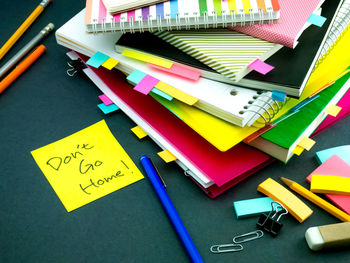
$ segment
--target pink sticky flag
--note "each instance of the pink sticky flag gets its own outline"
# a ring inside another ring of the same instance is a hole
[[[150,92],[159,81],[159,80],[149,75],[146,75],[134,88],[134,90],[138,91],[146,95]]]
[[[264,75],[271,71],[273,68],[274,70],[274,66],[272,66],[264,62],[259,59],[254,60],[252,63],[248,65],[249,68],[254,70]]]
[[[171,67],[170,69],[165,68],[154,64],[148,63],[147,63],[149,66],[160,70],[163,71],[180,76],[193,80],[198,80],[201,74],[200,72],[174,63]]]
[[[100,95],[99,98],[106,106],[113,104],[113,101],[110,99],[104,94],[102,95]]]

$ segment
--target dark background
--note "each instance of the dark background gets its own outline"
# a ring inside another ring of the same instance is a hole
[[[307,201],[314,211],[313,215],[300,225],[291,215],[282,218],[284,226],[276,239],[266,235],[261,239],[245,244],[242,252],[215,255],[209,251],[210,245],[231,242],[233,236],[255,230],[256,218],[236,220],[232,205],[233,201],[263,196],[256,190],[259,183],[269,177],[279,180],[280,175],[291,178],[306,186],[305,177],[318,166],[314,156],[316,151],[349,143],[349,133],[350,118],[345,118],[316,137],[317,144],[308,152],[304,152],[299,158],[295,157],[286,165],[276,162],[247,179],[214,200],[210,199],[189,179],[185,177],[182,170],[175,164],[166,164],[155,154],[161,150],[148,138],[139,141],[129,129],[136,125],[120,111],[106,116],[95,106],[100,102],[97,96],[101,94],[92,82],[81,76],[71,78],[66,74],[67,64],[66,49],[57,45],[53,33],[44,42],[47,52],[4,92],[0,98],[0,262],[188,262],[188,257],[149,182],[145,179],[108,195],[68,214],[57,196],[31,156],[31,151],[67,136],[99,121],[105,119],[112,132],[140,169],[139,157],[146,153],[153,158],[168,187],[168,193],[205,262],[350,262],[349,251],[313,252],[307,247],[304,234],[308,227],[340,222],[335,218]],[[0,62],[1,66],[46,25],[52,21],[57,29],[85,6],[85,1],[56,0],[51,3],[5,57]],[[0,14],[0,46],[4,44],[40,1],[1,1]]]

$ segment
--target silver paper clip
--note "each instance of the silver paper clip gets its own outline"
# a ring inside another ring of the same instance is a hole
[[[214,245],[210,247],[210,251],[213,253],[220,253],[235,252],[243,250],[243,246],[239,244],[223,244],[219,245]]]
[[[237,236],[236,235],[233,239],[233,243],[235,244],[238,244],[254,240],[263,237],[263,231],[259,230],[258,230],[247,233]]]

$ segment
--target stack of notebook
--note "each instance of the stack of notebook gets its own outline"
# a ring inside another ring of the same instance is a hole
[[[313,0],[302,4],[296,0],[235,0],[219,1],[213,0],[167,1],[147,6],[144,1],[135,1],[135,9],[112,0],[87,0],[85,8],[56,31],[57,43],[75,51],[67,53],[76,70],[84,72],[93,82],[164,150],[168,152],[189,177],[193,179],[209,196],[214,197],[231,187],[276,159],[286,162],[295,155],[310,147],[312,141],[309,137],[328,115],[337,110],[334,104],[347,105],[347,94],[350,84],[350,56],[343,56],[350,41],[350,33],[346,30],[349,23],[349,1],[329,1]],[[339,116],[324,125],[323,129],[349,112],[348,107]],[[129,11],[112,11],[117,9]]]

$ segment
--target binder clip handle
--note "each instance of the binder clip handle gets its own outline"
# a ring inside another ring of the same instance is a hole
[[[67,63],[69,67],[69,69],[65,72],[71,77],[73,77],[77,72],[80,73],[84,70],[83,69],[87,68],[87,67],[83,61],[79,58],[77,59],[73,59],[68,62]]]

